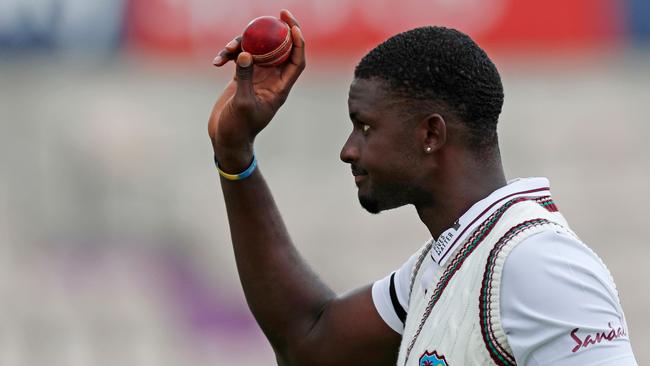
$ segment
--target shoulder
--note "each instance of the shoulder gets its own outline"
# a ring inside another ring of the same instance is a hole
[[[633,357],[627,336],[627,328],[613,279],[600,258],[589,248],[571,235],[562,232],[549,230],[529,237],[514,248],[505,261],[501,286],[501,323],[518,363],[525,365],[547,364],[553,362],[560,364],[596,364],[597,359],[605,359],[620,356]],[[614,335],[609,335],[613,329]]]
[[[618,297],[612,277],[602,261],[590,248],[569,234],[562,232],[549,230],[531,236],[515,247],[507,258],[504,265],[504,285],[512,286],[513,289],[524,290],[534,283],[542,289],[552,290],[563,289],[569,290],[576,289],[582,292],[606,292],[608,298],[618,303]],[[546,295],[537,291],[533,294],[525,292],[519,295],[534,295],[540,297]],[[596,286],[591,288],[589,284]]]

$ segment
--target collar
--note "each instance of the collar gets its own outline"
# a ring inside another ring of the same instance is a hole
[[[433,244],[433,238],[429,239],[432,244],[430,253],[433,260],[441,266],[442,266],[455,250],[474,229],[479,226],[484,219],[488,217],[502,205],[511,199],[523,196],[530,197],[538,197],[550,195],[550,184],[548,178],[518,178],[509,181],[507,185],[496,190],[485,198],[477,202],[457,220],[452,227],[444,231]]]

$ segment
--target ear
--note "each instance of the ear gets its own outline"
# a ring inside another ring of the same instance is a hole
[[[446,144],[447,138],[447,127],[444,119],[439,113],[435,113],[428,115],[419,122],[419,127],[421,138],[421,148],[424,153],[432,153],[441,149]]]

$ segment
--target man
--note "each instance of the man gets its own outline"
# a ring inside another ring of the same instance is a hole
[[[392,37],[368,53],[357,66],[349,94],[349,112],[354,127],[340,154],[343,161],[350,164],[362,206],[372,214],[412,203],[433,237],[399,269],[378,282],[338,297],[309,269],[293,246],[253,154],[255,136],[268,125],[305,66],[305,43],[296,19],[285,9],[280,17],[291,26],[294,48],[288,63],[274,68],[253,67],[251,55],[240,50],[239,37],[230,42],[213,61],[219,67],[234,59],[237,73],[215,104],[208,126],[220,175],[239,274],[249,306],[274,349],[280,365],[536,365],[635,365],[623,314],[612,279],[599,258],[575,237],[550,197],[548,181],[543,178],[505,181],[495,128],[504,100],[499,74],[487,55],[467,36],[455,30],[438,27],[418,28]]]

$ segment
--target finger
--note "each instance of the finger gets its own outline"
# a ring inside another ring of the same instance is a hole
[[[224,50],[220,51],[218,55],[214,58],[213,63],[213,65],[218,66],[222,66],[227,63],[227,62],[232,60],[234,61],[237,57],[241,50],[234,52],[228,52],[228,51],[224,49]]]
[[[290,62],[287,63],[283,71],[283,77],[287,79],[289,85],[293,85],[306,66],[305,49],[305,42],[301,30],[298,26],[294,25],[291,30],[293,45],[290,58]]]
[[[241,36],[238,36],[229,42],[217,55],[213,60],[213,65],[218,66],[222,66],[231,60],[235,60],[239,52],[241,52]]]
[[[225,47],[226,50],[228,50],[228,52],[235,52],[241,49],[241,42],[242,36],[237,36],[239,37],[236,37],[228,43]]]
[[[236,63],[236,74],[237,90],[235,94],[235,98],[241,101],[251,100],[254,96],[253,83],[253,62],[252,55],[247,52],[242,52],[237,56]]]
[[[212,62],[214,66],[221,66],[228,62],[231,58],[228,54],[228,52],[224,49],[225,50],[221,50],[213,60]]]
[[[300,26],[294,15],[288,10],[286,9],[282,9],[280,15],[281,20],[282,20],[288,24],[291,29],[294,25],[295,26],[301,27]]]
[[[305,43],[302,32],[301,28],[297,26],[292,26],[291,32],[293,47],[291,58],[291,63],[299,65],[305,62]]]

